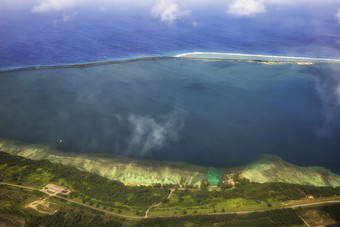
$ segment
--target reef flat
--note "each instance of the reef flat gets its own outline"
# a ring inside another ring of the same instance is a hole
[[[291,164],[286,162],[277,156],[271,155],[266,154],[257,160],[246,167],[241,174],[241,176],[248,179],[253,182],[265,183],[266,182],[282,182],[286,183],[307,185],[322,186],[329,186],[336,187],[340,186],[340,176],[324,168],[316,166],[314,167],[302,167]]]
[[[66,153],[60,152],[55,148],[48,146],[21,143],[16,141],[4,140],[0,140],[0,150],[9,153],[13,155],[17,155],[31,159],[38,160],[45,159],[52,162],[75,167],[81,170],[96,173],[109,179],[121,181],[126,184],[140,185],[163,184],[186,185],[199,185],[202,180],[206,178],[207,168],[200,166],[196,166],[184,163],[167,162],[147,160],[138,160],[120,156],[112,157],[104,157],[82,154]]]
[[[264,155],[258,160],[246,166],[232,169],[218,169],[184,163],[134,159],[120,156],[112,157],[103,157],[85,154],[73,154],[61,152],[51,146],[28,144],[16,141],[0,139],[0,150],[13,155],[18,155],[27,158],[37,160],[45,159],[52,162],[75,167],[81,170],[96,173],[109,179],[120,181],[128,185],[144,185],[159,184],[188,185],[199,186],[205,179],[212,185],[218,184],[223,174],[227,175],[241,173],[241,177],[246,178],[253,182],[257,182],[261,183],[268,182],[283,182],[287,183],[320,186],[329,186],[336,187],[340,186],[340,176],[333,173],[328,170],[321,167],[300,167],[286,162],[277,156],[269,155]]]
[[[176,55],[176,57],[181,58],[187,59],[206,60],[233,60],[237,61],[256,62],[268,64],[272,62],[281,63],[293,63],[301,65],[309,65],[317,63],[336,64],[340,64],[340,59],[320,58],[305,57],[283,56],[274,56],[270,55],[250,54],[230,53],[208,52],[192,52]]]
[[[38,65],[19,67],[14,67],[4,68],[0,69],[0,73],[6,73],[16,71],[36,70],[47,69],[70,68],[78,68],[95,66],[113,64],[132,62],[139,61],[157,60],[166,59],[186,59],[206,61],[231,61],[250,62],[261,63],[270,65],[281,64],[295,64],[302,65],[325,64],[340,64],[340,59],[320,58],[303,57],[283,56],[262,55],[231,53],[200,52],[192,52],[188,53],[185,53],[174,56],[159,56],[149,57],[131,58],[115,60],[81,63],[71,64],[49,65]]]

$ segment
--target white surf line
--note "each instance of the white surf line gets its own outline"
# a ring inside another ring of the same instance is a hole
[[[177,55],[174,57],[189,57],[192,55],[208,55],[227,56],[232,56],[251,57],[257,57],[270,58],[274,58],[279,59],[277,58],[284,59],[307,60],[318,61],[335,62],[339,62],[340,64],[340,59],[319,58],[302,57],[284,56],[262,55],[249,54],[231,53],[227,53],[209,52],[189,52],[191,53],[186,53]],[[209,56],[199,57],[201,56],[193,56],[191,57],[198,58],[209,58]]]

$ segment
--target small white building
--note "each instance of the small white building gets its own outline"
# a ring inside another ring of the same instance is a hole
[[[55,194],[67,195],[70,194],[71,191],[68,189],[64,187],[53,184],[47,184],[43,189],[44,191],[51,192]]]

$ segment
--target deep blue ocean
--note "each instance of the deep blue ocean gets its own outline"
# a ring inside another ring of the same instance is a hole
[[[13,6],[9,3],[0,10],[0,68],[39,65],[52,65],[80,63],[152,56],[165,56],[197,51],[242,53],[247,54],[262,54],[295,56],[340,58],[340,26],[335,15],[340,6],[340,1],[324,1],[320,3],[312,1],[280,5],[278,10],[278,6],[267,6],[267,13],[249,17],[237,17],[226,13],[226,4],[213,2],[200,5],[192,4],[190,15],[169,25],[149,15],[151,6],[139,7],[129,4],[127,10],[107,4],[104,12],[98,11],[99,5],[78,7],[55,12],[37,13],[30,12],[34,5],[31,1]]]
[[[340,64],[319,64],[304,66],[294,64],[270,65],[243,62],[172,59],[159,59],[120,63],[89,67],[0,72],[0,137],[35,143],[50,144],[65,152],[115,154],[150,159],[180,161],[208,166],[227,167],[242,165],[252,161],[262,153],[276,154],[288,161],[303,166],[320,165],[340,174]],[[108,6],[101,11],[97,5],[86,6],[42,13],[32,13],[32,8],[38,0],[18,5],[5,0],[5,6],[0,9],[0,70],[30,66],[74,64],[154,56],[168,56],[197,51],[333,58],[340,58],[340,25],[335,16],[340,3],[335,1],[326,1],[322,4],[313,1],[306,5],[304,1],[293,4],[267,6],[265,13],[250,17],[240,17],[227,14],[224,4],[203,4],[190,8],[190,14],[170,24],[150,15],[150,7],[146,6],[128,8]]]

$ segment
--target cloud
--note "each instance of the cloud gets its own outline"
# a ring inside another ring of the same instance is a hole
[[[43,0],[39,5],[35,6],[32,10],[32,12],[37,13],[43,13],[53,11],[59,11],[76,6],[76,5],[85,0]]]
[[[337,105],[340,106],[340,84],[336,86],[334,90],[335,91],[335,95],[337,99]]]
[[[160,18],[162,22],[166,22],[170,25],[176,21],[176,20],[184,17],[189,15],[189,11],[187,10],[181,9],[179,5],[175,3],[170,0],[161,0],[155,5],[151,8],[151,15],[156,18]]]
[[[339,10],[335,16],[338,20],[339,25],[340,23],[340,8]]]
[[[238,16],[254,16],[257,14],[266,12],[266,5],[269,4],[283,4],[290,3],[290,0],[236,0],[231,4],[230,4],[227,10],[227,13],[230,14]]]
[[[192,23],[188,23],[190,24],[194,27],[197,27],[199,25],[198,22],[194,21],[190,22]]]
[[[55,19],[51,22],[55,25],[56,25],[60,22],[67,22],[73,20],[76,15],[79,13],[76,12],[71,13],[73,14],[69,14],[63,13],[60,19]]]
[[[62,18],[63,21],[66,22],[70,21],[72,17],[73,16],[63,13]]]
[[[227,13],[239,16],[251,16],[256,15],[256,14],[265,12],[265,7],[263,2],[262,1],[254,0],[236,0],[235,2],[231,4],[228,8]]]
[[[177,140],[179,131],[183,128],[184,124],[184,116],[182,111],[177,110],[167,115],[164,116],[160,119],[156,119],[149,116],[134,115],[134,113],[128,117],[127,121],[130,126],[131,131],[131,135],[128,146],[129,152],[140,153],[138,154],[143,155],[153,150],[162,148],[169,142]],[[118,116],[118,120],[121,121],[122,116]]]
[[[316,82],[316,89],[318,92],[323,103],[323,109],[325,118],[322,126],[317,132],[319,136],[324,137],[333,137],[337,129],[340,124],[340,79],[338,76],[339,71],[335,71],[331,70],[326,74],[321,74]]]

